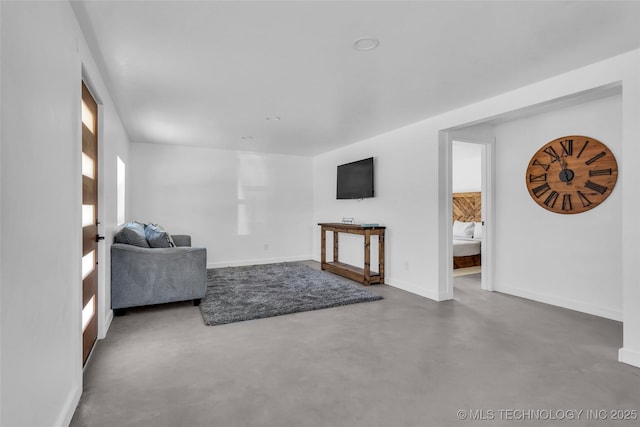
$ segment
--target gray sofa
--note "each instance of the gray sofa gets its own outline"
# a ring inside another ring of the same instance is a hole
[[[146,305],[192,300],[197,306],[206,293],[206,248],[191,248],[191,237],[187,235],[171,235],[176,247],[157,248],[141,247],[130,244],[114,243],[111,247],[111,305],[116,315],[123,315],[126,308]]]

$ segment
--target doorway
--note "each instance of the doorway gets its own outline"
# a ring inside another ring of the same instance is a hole
[[[453,277],[482,274],[482,262],[481,250],[483,222],[482,211],[482,145],[454,140],[452,144],[452,217],[453,225],[452,229],[453,239]]]
[[[443,230],[445,247],[443,252],[447,257],[448,272],[445,276],[446,284],[446,299],[452,299],[454,295],[454,271],[475,267],[475,284],[483,290],[492,291],[493,257],[492,245],[493,222],[493,157],[494,149],[492,129],[483,126],[479,131],[476,139],[470,129],[465,130],[464,137],[455,131],[447,134],[445,139],[448,169],[446,199],[446,221],[442,221],[447,230]],[[465,252],[467,248],[463,247],[462,252],[456,251],[455,255],[465,258],[454,258],[454,236],[458,239],[462,238],[467,247],[476,249]],[[463,268],[454,268],[454,262]]]

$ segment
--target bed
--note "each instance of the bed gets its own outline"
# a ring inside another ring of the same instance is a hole
[[[463,268],[481,265],[482,233],[481,208],[481,192],[453,193],[453,269]]]

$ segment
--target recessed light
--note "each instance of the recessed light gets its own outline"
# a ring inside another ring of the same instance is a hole
[[[254,137],[250,135],[246,135],[248,136],[242,136],[241,139],[245,141],[248,141],[253,139]]]
[[[365,37],[366,38],[361,38],[355,41],[353,45],[354,49],[358,50],[359,51],[367,51],[372,50],[378,47],[379,45],[379,40],[375,38]]]
[[[280,116],[266,116],[265,119],[269,121],[279,121],[281,119]]]

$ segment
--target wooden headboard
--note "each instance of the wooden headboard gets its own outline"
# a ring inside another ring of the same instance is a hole
[[[481,221],[481,192],[465,192],[461,193],[453,193],[453,201],[452,206],[453,216],[453,220],[468,222],[476,222]]]

